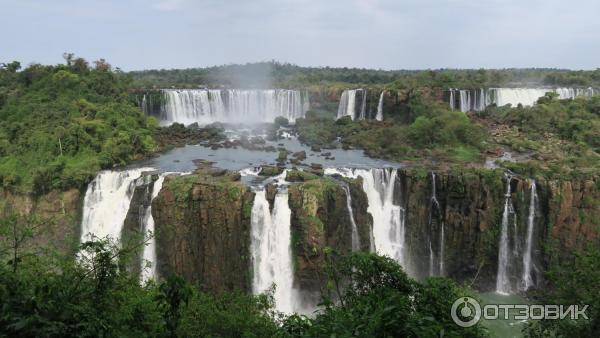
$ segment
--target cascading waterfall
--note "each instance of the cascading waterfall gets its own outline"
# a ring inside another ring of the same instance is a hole
[[[309,107],[308,95],[297,90],[276,89],[262,90],[241,90],[237,89],[217,90],[198,89],[188,90],[166,89],[162,91],[164,97],[163,114],[165,123],[171,123],[176,122],[186,124],[198,123],[205,124],[216,122],[246,123],[271,122],[277,117],[284,117],[293,123],[296,119],[304,116]]]
[[[382,121],[383,119],[383,104],[385,91],[382,91],[379,98],[377,109],[377,113],[375,119],[378,121]]]
[[[266,193],[264,189],[256,190],[251,215],[251,251],[253,266],[253,293],[257,294],[266,292],[275,284],[274,300],[277,310],[287,313],[297,311],[299,305],[297,292],[293,287],[294,275],[291,248],[291,211],[288,204],[288,195],[286,186],[281,186],[276,195],[272,212],[270,212],[269,204],[266,198]]]
[[[430,230],[429,240],[430,256],[430,275],[434,275],[436,266],[438,275],[444,275],[444,242],[445,238],[444,229],[444,224],[443,220],[440,220],[439,229],[440,229],[438,255],[438,265],[434,264],[435,259],[435,255],[432,248],[432,241],[431,236],[433,232],[433,225],[436,219],[434,217],[434,211],[437,211],[437,215],[441,218],[441,208],[437,197],[436,180],[436,176],[434,172],[431,173],[432,191],[430,202],[429,226]]]
[[[141,176],[143,172],[153,170],[152,168],[139,168],[123,171],[102,171],[96,177],[88,186],[84,199],[83,214],[81,228],[81,243],[96,238],[109,238],[116,241],[120,241],[123,224],[128,212],[135,188],[135,181]]]
[[[359,118],[359,120],[364,120],[366,117],[366,109],[367,93],[367,89],[364,89],[362,92],[362,100],[360,113]]]
[[[360,240],[356,223],[354,217],[353,213],[352,204],[351,194],[349,188],[347,184],[342,184],[342,187],[345,192],[346,196],[346,202],[350,220],[352,228],[351,243],[352,247],[352,251],[360,251]]]
[[[588,88],[494,88],[469,90],[449,89],[450,108],[453,110],[458,109],[463,112],[474,111],[483,111],[488,106],[492,104],[499,106],[503,106],[509,104],[514,107],[520,104],[524,106],[531,106],[535,104],[539,98],[544,96],[548,92],[553,92],[558,94],[560,99],[571,99],[582,96],[589,97],[595,95],[594,88]],[[458,108],[457,105],[457,98],[458,100]]]
[[[460,105],[460,109],[462,112],[466,112],[470,110],[471,108],[471,91],[469,90],[461,90],[459,91]]]
[[[434,262],[435,260],[434,253],[432,247],[431,240],[428,245],[429,245],[429,276],[434,276],[435,272],[434,266],[435,266]]]
[[[523,257],[523,265],[522,286],[522,290],[526,291],[534,285],[532,276],[531,272],[532,268],[532,265],[533,236],[535,223],[536,209],[537,196],[536,187],[536,183],[534,179],[531,184],[530,196],[529,215],[528,213],[527,232],[525,251]]]
[[[511,197],[511,186],[512,176],[506,175],[507,184],[504,207],[502,218],[499,250],[498,259],[498,266],[496,284],[496,292],[502,294],[511,294],[512,289],[508,273],[509,255],[509,245],[508,232],[509,220],[512,216],[516,225],[516,215],[514,215],[514,210]]]
[[[354,89],[352,90],[344,90],[341,95],[339,104],[338,108],[337,119],[341,118],[345,116],[350,116],[352,120],[357,119],[361,119],[361,120],[366,118],[366,109],[367,89]],[[356,110],[356,98],[357,94],[361,94],[361,100],[360,109],[357,117]]]
[[[162,173],[158,178],[153,185],[150,201],[150,205],[147,207],[143,216],[144,232],[144,237],[148,238],[148,242],[144,248],[142,258],[140,279],[143,284],[150,280],[157,280],[157,273],[156,264],[157,260],[155,234],[154,230],[155,228],[155,223],[152,214],[152,208],[151,203],[158,195],[162,187],[165,177],[168,173]]]
[[[445,246],[444,248],[445,242],[445,229],[444,222],[441,223],[440,243],[440,247],[439,252],[440,252],[439,263],[439,275],[444,277],[445,273]]]
[[[397,176],[397,169],[377,169],[365,170],[359,169],[354,172],[359,176],[363,178],[363,189],[366,193],[369,204],[367,210],[373,217],[373,230],[374,244],[376,252],[380,254],[386,255],[394,259],[404,266],[406,262],[405,255],[405,209],[394,203],[394,195]]]

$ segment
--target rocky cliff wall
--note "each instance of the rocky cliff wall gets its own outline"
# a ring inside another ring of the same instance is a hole
[[[253,195],[248,188],[239,181],[239,175],[220,172],[216,175],[207,173],[183,176],[170,176],[166,177],[161,191],[152,203],[152,212],[155,224],[159,275],[164,277],[170,273],[177,273],[189,281],[198,283],[208,290],[217,291],[238,289],[246,291],[250,289],[250,263],[249,256],[250,234],[250,220]]]

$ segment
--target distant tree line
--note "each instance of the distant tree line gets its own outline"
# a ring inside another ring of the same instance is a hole
[[[539,68],[509,69],[448,69],[426,70],[382,70],[340,67],[303,67],[287,63],[271,61],[265,62],[226,65],[201,68],[146,70],[129,72],[134,80],[134,86],[140,88],[166,88],[171,87],[186,88],[209,87],[292,87],[299,88],[322,84],[343,84],[359,86],[384,85],[389,88],[416,88],[420,87],[439,88],[473,88],[507,86],[551,86],[600,87],[600,70],[586,71],[574,71],[561,69]]]

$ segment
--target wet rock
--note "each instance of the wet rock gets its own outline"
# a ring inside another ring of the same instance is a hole
[[[303,182],[311,180],[317,179],[320,177],[319,176],[313,173],[308,171],[296,170],[291,170],[287,172],[286,177],[286,181],[291,182]]]
[[[210,161],[203,159],[196,159],[191,162],[195,164],[198,169],[209,168],[213,166],[215,162]]]
[[[292,154],[293,157],[299,161],[303,161],[305,160],[307,156],[305,151],[299,151],[301,152],[296,152]]]
[[[277,158],[277,162],[281,163],[285,163],[287,160],[287,152],[284,148],[283,150],[279,150],[279,154]]]
[[[311,163],[311,169],[316,170],[322,170],[323,168],[322,164],[316,163]]]
[[[273,166],[264,166],[260,167],[262,168],[259,174],[261,176],[275,176],[281,174],[283,171],[283,169],[279,167]]]
[[[250,139],[250,143],[256,145],[261,144],[261,145],[266,143],[266,142],[262,137],[256,136],[258,137],[252,137],[254,138]]]

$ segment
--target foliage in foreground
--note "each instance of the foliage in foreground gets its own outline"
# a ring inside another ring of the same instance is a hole
[[[586,313],[589,319],[569,320],[545,320],[532,322],[527,328],[525,333],[529,337],[596,337],[600,329],[600,282],[600,250],[596,247],[591,246],[585,253],[576,253],[572,258],[560,264],[556,264],[547,272],[548,286],[537,295],[538,300],[543,304],[570,305],[588,306]]]
[[[275,312],[271,295],[252,296],[237,291],[218,294],[211,294],[201,291],[200,285],[190,285],[176,275],[167,276],[162,283],[141,285],[138,277],[126,271],[124,262],[135,256],[135,248],[126,245],[122,248],[104,239],[81,243],[76,260],[69,256],[28,254],[23,241],[15,242],[12,237],[24,238],[34,234],[28,229],[16,229],[18,219],[11,218],[1,224],[0,247],[0,337],[18,336],[23,337],[261,337],[389,337],[397,336],[418,337],[445,335],[475,337],[484,336],[485,332],[478,326],[465,330],[452,323],[449,310],[453,301],[465,292],[449,280],[440,278],[428,280],[422,284],[408,278],[397,263],[389,258],[363,253],[336,259],[328,268],[330,280],[329,291],[323,294],[323,308],[311,318],[299,315],[286,315]]]
[[[297,337],[438,337],[442,336],[455,337],[487,337],[487,332],[479,325],[468,328],[460,328],[452,320],[450,310],[454,301],[468,292],[458,287],[453,281],[443,278],[429,278],[423,283],[419,283],[409,278],[395,261],[389,258],[367,253],[355,253],[328,267],[333,299],[338,299],[335,303],[328,296],[323,299],[324,309],[320,310],[314,319],[309,319],[295,315],[288,317],[284,322],[283,328],[291,335]]]

